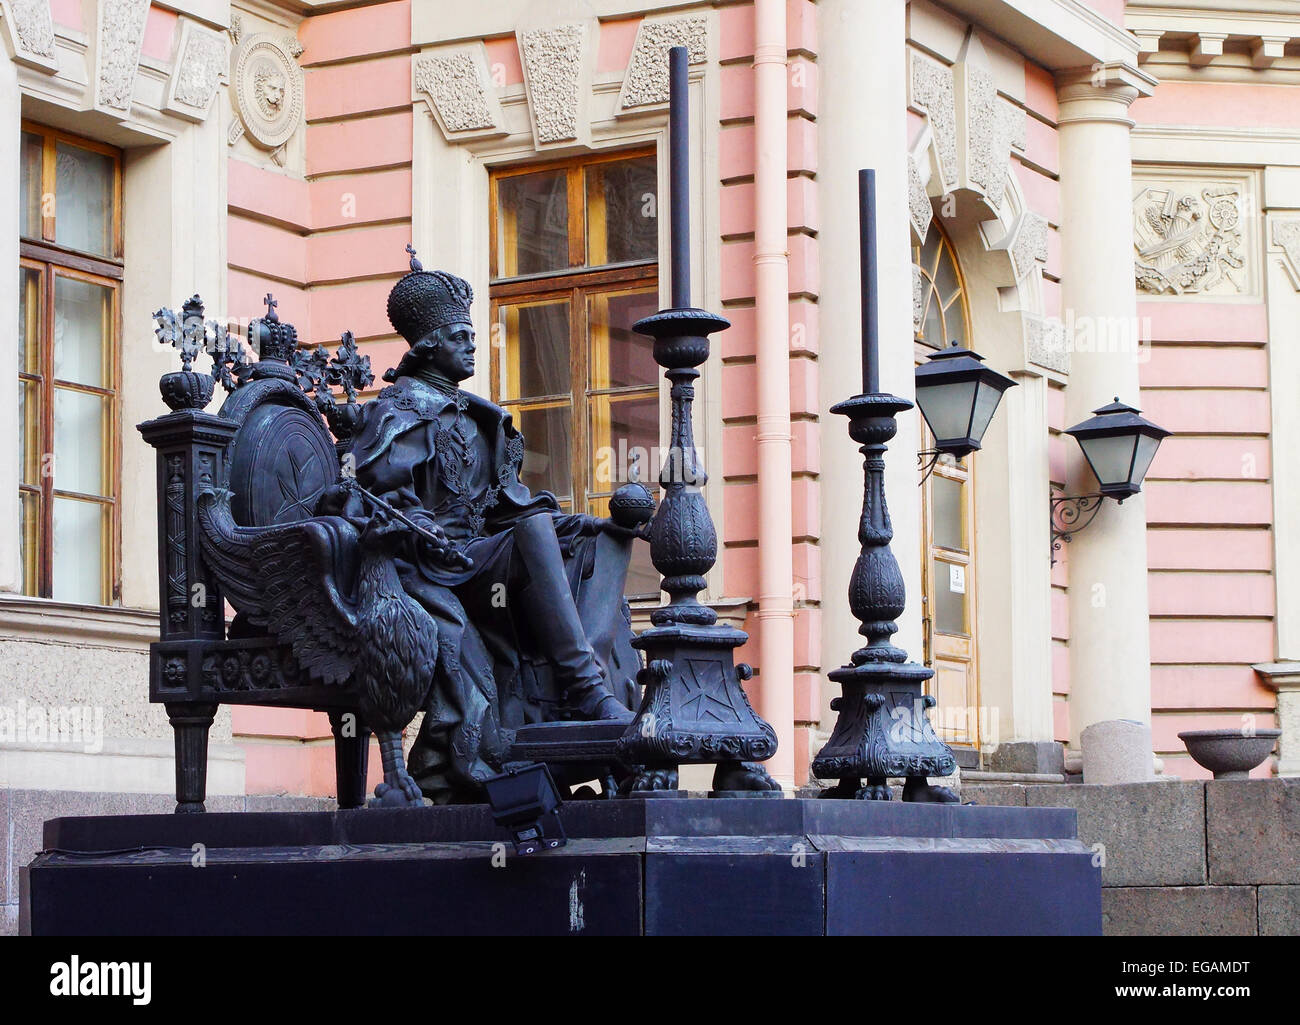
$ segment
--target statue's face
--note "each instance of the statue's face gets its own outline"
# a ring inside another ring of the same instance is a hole
[[[429,358],[433,368],[452,380],[459,382],[468,379],[473,375],[475,367],[475,331],[469,323],[456,323],[439,329],[434,333],[438,343]]]

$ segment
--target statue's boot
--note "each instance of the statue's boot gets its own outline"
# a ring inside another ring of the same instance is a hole
[[[536,610],[539,627],[535,633],[545,646],[545,654],[555,667],[565,697],[560,712],[576,719],[631,722],[634,714],[619,702],[607,688],[570,590],[559,545],[550,516],[536,515],[522,521],[514,527],[516,549],[523,557],[529,572],[529,582],[522,595],[532,609]]]

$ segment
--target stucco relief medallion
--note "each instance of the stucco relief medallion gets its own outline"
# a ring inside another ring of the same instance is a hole
[[[258,146],[271,152],[278,163],[284,163],[284,148],[302,123],[304,100],[303,74],[295,60],[302,52],[301,45],[293,38],[279,38],[266,34],[254,34],[241,39],[234,56],[233,79],[236,109],[242,132],[233,127],[229,137],[232,144],[243,133]]]
[[[1238,185],[1218,184],[1199,187],[1151,186],[1141,189],[1134,202],[1135,272],[1138,292],[1157,295],[1196,293],[1237,294],[1245,291],[1241,222],[1241,189]]]

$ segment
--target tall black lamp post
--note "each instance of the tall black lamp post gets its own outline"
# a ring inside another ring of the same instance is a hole
[[[730,326],[728,320],[690,305],[687,48],[674,46],[669,52],[670,76],[671,284],[673,305],[635,323],[634,330],[653,339],[653,355],[671,384],[671,445],[660,476],[664,496],[650,524],[651,557],[670,600],[651,614],[652,627],[632,642],[646,654],[646,667],[638,677],[645,691],[636,718],[616,746],[621,761],[645,767],[633,780],[631,793],[643,796],[677,796],[677,766],[688,763],[716,763],[713,793],[781,796],[780,788],[757,762],[770,758],[777,748],[775,731],[753,711],[741,684],[753,674],[748,664],[734,664],[734,649],[748,641],[747,633],[717,622],[716,613],[697,599],[717,553],[716,531],[702,493],[707,478],[695,446],[692,421],[694,383],[710,351],[709,335]]]
[[[861,239],[863,393],[831,407],[849,419],[849,434],[861,447],[865,469],[864,501],[858,533],[861,548],[849,584],[850,607],[868,644],[852,654],[851,663],[828,674],[843,690],[831,705],[839,714],[831,737],[812,762],[813,776],[839,781],[823,793],[823,797],[889,800],[888,777],[905,777],[903,799],[909,801],[955,803],[959,798],[948,788],[928,785],[926,777],[950,775],[956,767],[952,751],[935,735],[927,714],[935,699],[924,693],[924,682],[933,676],[933,670],[908,660],[908,653],[890,641],[905,607],[904,581],[890,545],[893,536],[884,494],[884,452],[897,430],[896,415],[912,407],[912,402],[880,391],[878,367],[878,299],[876,275],[875,185],[874,170],[859,171]]]

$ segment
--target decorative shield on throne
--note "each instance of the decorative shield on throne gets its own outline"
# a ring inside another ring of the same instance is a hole
[[[339,479],[340,465],[336,449],[319,412],[294,381],[265,379],[250,382],[230,396],[222,407],[221,415],[240,424],[240,430],[231,446],[228,486],[233,494],[231,507],[234,518],[242,526],[271,526],[311,518],[322,493]]]

